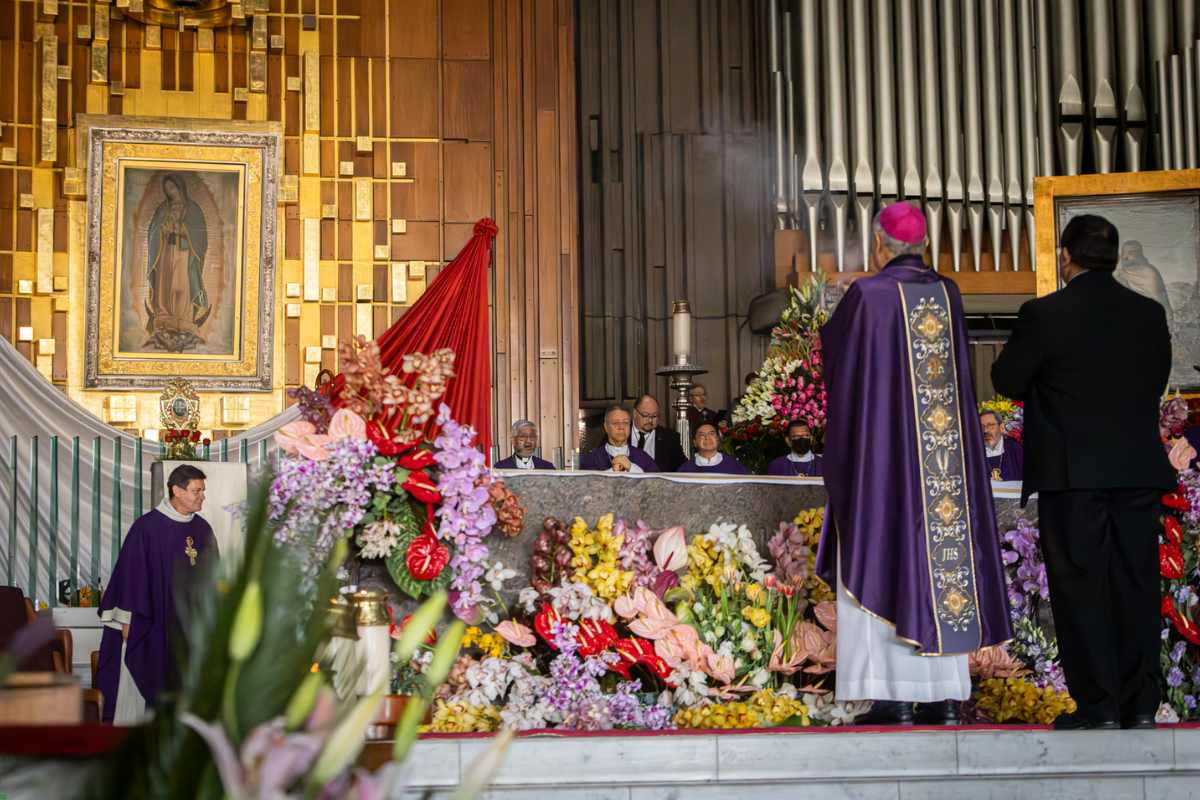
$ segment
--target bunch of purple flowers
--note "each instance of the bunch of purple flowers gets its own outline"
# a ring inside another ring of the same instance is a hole
[[[1006,566],[1006,580],[1010,605],[1010,614],[1013,622],[1035,615],[1040,601],[1049,600],[1049,591],[1046,570],[1039,544],[1039,531],[1035,524],[1020,516],[1016,528],[1003,533],[1001,539],[1001,552],[1003,561]]]
[[[439,518],[438,537],[452,545],[453,555],[449,564],[451,571],[451,604],[456,615],[467,621],[476,622],[484,596],[482,579],[486,570],[485,563],[489,550],[482,540],[492,532],[497,520],[488,491],[489,476],[483,453],[473,445],[476,431],[470,426],[460,425],[451,418],[448,406],[442,404],[439,409],[438,423],[441,433],[435,441],[436,448],[435,461],[439,468],[437,485],[442,497],[442,504],[436,513]]]
[[[269,493],[269,514],[274,525],[276,542],[289,548],[303,560],[306,574],[315,575],[326,561],[336,540],[347,537],[362,518],[374,494],[390,492],[396,483],[394,460],[379,456],[375,445],[364,439],[349,437],[327,444],[329,457],[320,461],[295,456],[281,459]]]

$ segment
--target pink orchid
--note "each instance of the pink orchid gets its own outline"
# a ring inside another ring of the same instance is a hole
[[[662,532],[654,543],[653,550],[655,561],[661,571],[673,571],[684,568],[687,563],[687,547],[685,531],[682,525],[666,529]]]
[[[536,637],[531,629],[511,619],[502,622],[494,628],[495,632],[512,644],[521,647],[533,647],[536,643]]]

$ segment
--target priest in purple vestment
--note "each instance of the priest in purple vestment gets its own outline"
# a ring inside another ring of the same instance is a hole
[[[579,468],[583,470],[637,473],[652,473],[658,471],[656,463],[648,454],[636,447],[630,445],[629,441],[632,425],[630,412],[621,405],[612,405],[606,411],[604,419],[605,440],[602,444],[580,458]]]
[[[511,456],[492,465],[497,469],[550,470],[555,470],[554,464],[539,457],[535,454],[538,444],[538,431],[536,426],[531,420],[517,420],[512,427],[512,438],[514,451]]]
[[[1023,474],[1023,449],[1020,442],[1004,434],[1002,424],[999,415],[992,411],[984,411],[979,414],[988,468],[991,480],[996,481],[1021,481]]]
[[[173,470],[167,480],[167,496],[158,507],[134,521],[124,541],[98,611],[104,626],[95,686],[102,692],[104,721],[119,724],[137,724],[144,719],[164,690],[171,689],[178,680],[172,640],[178,627],[180,608],[190,590],[208,574],[208,563],[219,555],[210,524],[198,515],[205,498],[205,473],[186,463]]]
[[[745,475],[750,473],[734,456],[719,452],[720,437],[716,426],[710,422],[702,422],[693,435],[694,456],[680,466],[677,471],[681,473],[695,473]]]
[[[767,475],[778,476],[799,476],[818,477],[823,474],[823,458],[813,452],[811,432],[807,423],[801,420],[793,420],[789,423],[785,438],[789,448],[789,453],[772,460],[768,465]]]
[[[926,222],[919,208],[909,203],[896,203],[882,210],[875,220],[872,266],[880,272],[853,282],[822,331],[828,408],[824,475],[829,501],[818,556],[818,573],[836,591],[838,612],[836,699],[876,701],[872,722],[912,723],[914,702],[927,704],[917,714],[948,725],[957,723],[957,701],[969,698],[971,687],[966,654],[1010,639],[1009,610],[982,436],[977,424],[964,314],[957,286],[925,265]]]

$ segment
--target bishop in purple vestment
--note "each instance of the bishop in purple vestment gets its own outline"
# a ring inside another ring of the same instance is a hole
[[[823,458],[813,453],[811,432],[808,424],[801,420],[794,420],[789,423],[785,438],[789,448],[789,453],[774,459],[768,465],[767,474],[773,476],[797,476],[820,477],[823,473]]]
[[[655,461],[643,451],[631,445],[629,441],[632,424],[632,417],[628,410],[619,405],[612,405],[606,411],[604,420],[605,440],[600,446],[580,457],[579,469],[584,470],[641,473],[650,473],[659,471]]]
[[[880,273],[853,282],[822,331],[828,408],[824,475],[829,501],[817,564],[820,576],[839,591],[837,698],[927,702],[966,699],[971,689],[965,658],[917,658],[963,654],[1010,639],[1009,613],[989,478],[972,385],[963,309],[957,286],[923,264],[926,223],[919,209],[905,202],[885,208],[876,219],[873,263]]]
[[[538,444],[538,431],[536,425],[530,420],[517,420],[512,427],[512,437],[514,452],[510,457],[496,463],[492,466],[497,469],[548,470],[555,470],[554,464],[535,455]]]
[[[99,609],[104,628],[95,685],[103,694],[104,721],[119,724],[137,724],[154,705],[163,691],[175,684],[177,667],[171,649],[172,630],[179,625],[179,609],[191,587],[199,584],[207,573],[207,562],[219,555],[211,527],[198,513],[204,502],[205,473],[186,463],[173,470],[167,481],[167,496],[159,506],[134,522],[123,543]]]
[[[695,451],[692,459],[684,462],[677,471],[681,473],[695,473],[745,475],[750,473],[734,456],[719,452],[720,438],[716,425],[703,421],[693,434],[693,444]]]

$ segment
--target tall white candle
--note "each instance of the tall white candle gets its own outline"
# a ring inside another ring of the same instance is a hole
[[[676,301],[673,306],[672,329],[672,353],[678,360],[684,360],[691,354],[691,318],[689,306],[686,301]]]

